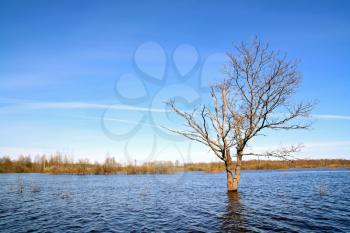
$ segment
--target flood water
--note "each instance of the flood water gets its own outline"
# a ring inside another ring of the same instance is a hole
[[[193,172],[165,175],[130,175],[90,176],[32,174],[0,174],[0,232],[155,232],[194,232],[270,232],[274,231],[303,232],[350,232],[350,170],[342,169],[294,169],[296,170],[252,171],[242,171],[240,191],[229,196],[226,191],[225,173],[213,174]]]

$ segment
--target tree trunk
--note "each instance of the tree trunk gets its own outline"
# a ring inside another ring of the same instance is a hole
[[[226,168],[227,176],[227,188],[229,192],[232,192],[237,191],[237,187],[238,188],[236,184],[235,183],[233,175],[231,170],[227,169]]]
[[[225,151],[226,155],[226,158],[225,165],[227,176],[227,188],[229,192],[236,191],[237,191],[237,185],[235,185],[235,182],[234,177],[232,171],[232,161],[229,148]]]
[[[234,186],[237,192],[237,190],[239,185],[240,179],[241,162],[241,155],[238,154],[237,157],[237,161],[235,169],[234,185]]]
[[[225,162],[227,177],[227,188],[229,192],[237,192],[240,180],[240,175],[242,156],[242,152],[238,151],[237,154],[237,161],[235,169],[235,175],[233,175],[232,170],[232,161],[231,156],[229,156],[227,157],[227,161]]]

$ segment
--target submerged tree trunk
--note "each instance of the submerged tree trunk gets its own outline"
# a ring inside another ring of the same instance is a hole
[[[229,192],[233,191],[237,191],[237,186],[235,184],[233,175],[231,170],[227,169],[226,171],[227,175],[227,188]]]
[[[237,192],[240,180],[240,175],[242,156],[242,152],[238,151],[237,156],[237,162],[235,168],[235,172],[234,176],[232,171],[233,165],[232,160],[230,156],[227,157],[227,161],[225,161],[226,170],[227,176],[227,188],[229,192]]]
[[[226,151],[226,158],[225,165],[227,176],[227,189],[230,193],[231,192],[237,191],[238,186],[235,181],[235,178],[232,171],[233,170],[233,166],[232,159],[230,154],[230,150],[228,148]]]

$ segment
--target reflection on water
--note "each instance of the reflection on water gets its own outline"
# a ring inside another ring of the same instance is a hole
[[[291,232],[350,232],[350,170],[299,170],[282,171],[243,171],[239,193],[226,193],[225,174],[211,174],[196,172],[183,174],[161,175],[139,175],[83,176],[31,174],[0,174],[0,232],[70,232],[173,232]]]
[[[226,210],[223,216],[222,223],[222,230],[225,231],[245,232],[244,219],[245,214],[244,213],[244,207],[242,203],[241,202],[240,195],[242,195],[238,192],[227,192],[227,201]]]

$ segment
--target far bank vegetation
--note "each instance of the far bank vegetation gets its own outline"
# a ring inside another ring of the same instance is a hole
[[[165,174],[189,171],[199,171],[215,173],[225,171],[225,165],[219,162],[203,163],[185,163],[165,161],[151,162],[140,164],[124,164],[118,163],[114,157],[107,156],[104,162],[99,162],[92,163],[85,159],[81,159],[76,161],[68,156],[57,153],[57,154],[49,156],[44,155],[35,157],[33,160],[31,156],[21,156],[16,159],[11,159],[8,156],[0,157],[0,173],[37,173],[60,174],[73,174],[82,175],[93,174],[97,175],[120,174]],[[350,160],[336,159],[328,159],[308,160],[301,159],[297,160],[247,160],[242,162],[242,169],[247,170],[287,169],[292,168],[350,168]]]

